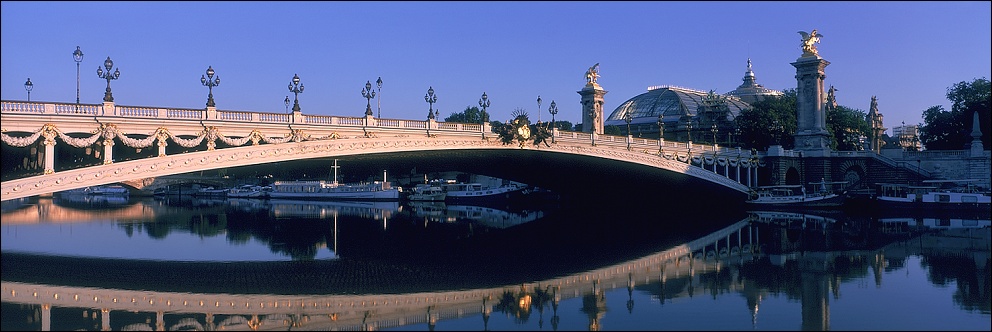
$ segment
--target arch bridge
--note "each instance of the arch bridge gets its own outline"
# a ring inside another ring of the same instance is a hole
[[[23,174],[2,182],[2,201],[103,184],[148,183],[147,179],[171,175],[282,162],[344,157],[410,166],[454,163],[476,172],[561,190],[577,176],[597,177],[598,182],[608,182],[598,176],[635,171],[636,176],[663,177],[668,185],[690,184],[743,200],[750,187],[757,184],[758,156],[739,149],[699,144],[555,130],[547,141],[537,143],[532,139],[515,144],[503,144],[488,125],[416,120],[310,115],[299,112],[271,113],[216,110],[122,106],[111,103],[78,105],[69,103],[0,101],[3,145],[6,155],[24,156],[20,164],[5,157],[3,171]],[[522,166],[542,167],[550,164],[561,166],[557,172],[537,171]],[[73,155],[69,158],[56,156],[57,152]],[[580,173],[561,175],[570,169]]]

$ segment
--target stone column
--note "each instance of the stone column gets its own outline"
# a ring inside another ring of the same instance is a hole
[[[114,144],[113,138],[105,138],[103,142],[104,148],[104,160],[103,164],[113,164],[113,148]]]
[[[105,308],[104,308],[102,309],[101,310],[101,331],[111,331],[110,318],[110,314],[109,316],[110,310]]]
[[[792,64],[797,70],[797,131],[795,135],[795,150],[806,151],[805,156],[830,156],[830,135],[826,130],[823,87],[823,80],[825,79],[824,68],[831,63],[825,60],[815,54],[805,54]]]
[[[583,132],[595,134],[604,134],[604,128],[603,108],[604,100],[604,95],[609,91],[603,90],[595,81],[587,84],[583,89],[576,92],[581,95],[582,115],[583,124],[582,129]]]
[[[51,331],[51,304],[41,304],[41,331]]]
[[[55,130],[47,129],[44,133],[44,144],[45,148],[44,155],[44,174],[50,174],[54,173],[54,164],[55,160],[54,147],[56,144],[55,138],[56,134],[54,131]]]

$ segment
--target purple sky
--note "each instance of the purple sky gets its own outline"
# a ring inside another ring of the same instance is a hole
[[[654,85],[673,85],[724,94],[740,85],[750,56],[758,83],[778,91],[796,87],[794,61],[801,55],[799,31],[817,30],[824,36],[817,46],[822,57],[832,63],[826,69],[826,86],[836,86],[839,105],[867,111],[872,96],[876,96],[887,127],[922,122],[922,111],[934,105],[950,106],[945,96],[947,88],[958,82],[992,77],[992,2],[452,2],[1,2],[2,100],[26,100],[25,80],[32,78],[32,101],[75,102],[76,67],[71,54],[78,45],[85,55],[80,68],[81,103],[101,103],[106,81],[97,77],[96,70],[109,55],[122,74],[111,86],[118,105],[193,108],[204,108],[208,89],[198,82],[209,65],[222,79],[214,94],[218,109],[284,113],[284,97],[294,98],[286,86],[297,73],[306,89],[299,97],[304,114],[363,116],[366,100],[360,93],[366,82],[382,76],[381,109],[382,118],[426,119],[428,105],[422,96],[433,86],[442,118],[477,104],[483,91],[489,95],[492,120],[508,120],[516,107],[526,109],[534,119],[550,120],[547,108],[553,99],[560,108],[556,119],[580,122],[579,94],[587,67],[600,62],[600,84],[606,91],[606,113]],[[539,112],[536,99],[544,99]]]

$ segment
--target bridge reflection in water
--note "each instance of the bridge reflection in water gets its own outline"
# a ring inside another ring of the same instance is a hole
[[[175,292],[53,285],[3,280],[1,294],[5,314],[26,315],[33,327],[51,331],[53,318],[78,322],[70,328],[137,330],[373,330],[425,323],[431,330],[441,321],[478,316],[478,327],[486,328],[494,311],[525,319],[535,310],[552,312],[551,325],[557,331],[561,318],[557,311],[564,301],[581,299],[581,311],[588,317],[587,328],[597,331],[608,310],[606,295],[610,290],[627,290],[627,310],[633,310],[633,292],[646,292],[661,304],[704,294],[737,293],[745,298],[754,323],[762,300],[780,291],[802,300],[802,330],[830,330],[829,298],[839,298],[838,285],[844,278],[871,273],[880,286],[882,270],[913,255],[958,256],[972,258],[977,281],[988,280],[989,242],[988,220],[883,219],[876,223],[853,223],[828,216],[755,211],[742,220],[698,238],[616,264],[544,280],[461,290],[328,295],[296,295]],[[989,293],[987,289],[976,295],[968,291],[956,302],[989,311]],[[321,204],[313,204],[302,211],[314,211]],[[788,265],[799,266],[795,271],[781,268]],[[796,276],[772,276],[785,272]],[[958,284],[965,288],[979,285]]]

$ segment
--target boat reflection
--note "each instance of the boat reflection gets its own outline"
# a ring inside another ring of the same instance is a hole
[[[1,293],[5,316],[18,317],[19,328],[49,331],[54,326],[69,329],[136,330],[227,329],[237,330],[278,329],[309,330],[375,330],[425,324],[432,330],[442,320],[474,319],[479,328],[488,331],[493,312],[502,312],[519,324],[527,322],[537,311],[542,323],[545,311],[550,312],[552,329],[557,330],[564,320],[579,320],[591,330],[601,330],[609,312],[633,310],[635,298],[665,305],[677,305],[699,295],[738,294],[746,299],[746,309],[754,325],[759,318],[759,308],[765,299],[784,297],[800,301],[802,330],[831,330],[830,306],[846,295],[856,293],[866,278],[882,286],[884,271],[906,269],[909,256],[924,256],[929,274],[943,277],[933,281],[959,288],[952,300],[966,310],[989,311],[989,221],[936,223],[914,221],[910,228],[877,227],[889,224],[912,224],[906,220],[863,220],[798,213],[751,211],[749,217],[696,239],[605,266],[541,280],[466,289],[404,292],[401,284],[382,281],[395,276],[379,275],[361,282],[379,284],[375,293],[353,293],[348,289],[339,289],[341,295],[284,294],[269,290],[275,283],[254,283],[250,293],[159,291],[63,286],[3,279]],[[609,308],[610,304],[624,301],[606,301],[609,296],[624,296],[627,310]],[[615,320],[634,319],[624,313],[611,316]],[[566,306],[579,309],[579,314],[558,309]],[[857,284],[840,293],[842,283]],[[449,278],[462,278],[455,268]],[[299,273],[298,269],[286,272],[286,276]]]
[[[493,228],[506,228],[541,219],[545,215],[544,211],[535,211],[525,210],[514,212],[490,207],[469,205],[449,204],[443,202],[421,201],[411,201],[407,203],[413,216],[424,221],[443,223],[454,223],[467,222]]]

